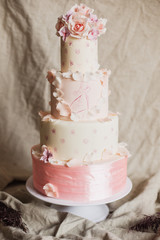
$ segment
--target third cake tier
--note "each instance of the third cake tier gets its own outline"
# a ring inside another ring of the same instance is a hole
[[[73,159],[77,165],[101,160],[105,151],[115,154],[117,152],[118,142],[118,116],[115,114],[110,114],[106,120],[100,121],[88,121],[84,122],[68,121],[55,119],[52,115],[41,113],[42,118],[41,121],[40,136],[40,140],[41,146],[45,145],[50,148],[51,152],[53,152],[54,160],[67,162]]]

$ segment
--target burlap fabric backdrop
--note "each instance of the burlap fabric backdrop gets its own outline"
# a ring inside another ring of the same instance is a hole
[[[123,239],[158,239],[159,228],[153,226],[154,220],[137,231],[129,230],[130,226],[135,224],[146,215],[152,215],[159,211],[160,205],[159,193],[160,187],[160,122],[159,109],[160,91],[160,1],[152,0],[106,0],[84,1],[87,5],[96,10],[97,15],[108,19],[107,33],[99,39],[99,62],[101,66],[113,70],[110,79],[110,88],[112,92],[109,103],[111,111],[120,111],[120,130],[119,135],[120,141],[127,142],[132,155],[128,163],[128,176],[133,180],[133,190],[127,197],[110,205],[113,212],[107,220],[95,225],[91,222],[69,214],[61,214],[45,205],[39,201],[32,198],[25,189],[25,179],[31,175],[31,161],[30,150],[31,146],[39,142],[39,123],[38,110],[49,110],[49,85],[45,78],[47,71],[53,67],[59,69],[59,39],[55,34],[55,25],[57,17],[66,12],[71,6],[81,1],[65,0],[19,0],[11,1],[0,0],[0,7],[0,52],[0,82],[0,140],[1,144],[0,155],[0,200],[8,206],[21,211],[22,219],[28,229],[26,233],[19,228],[0,225],[0,239],[110,239],[114,240]],[[150,229],[147,228],[150,223]]]

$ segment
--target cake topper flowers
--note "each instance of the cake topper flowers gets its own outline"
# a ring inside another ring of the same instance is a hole
[[[58,20],[56,26],[57,31],[57,35],[62,37],[63,41],[65,41],[68,36],[70,36],[76,38],[86,38],[90,40],[95,40],[99,36],[104,33],[105,33],[106,29],[105,27],[107,20],[105,19],[100,18],[98,19],[96,15],[92,13],[94,10],[88,7],[84,4],[77,5],[76,3],[65,15],[64,15],[58,18]]]

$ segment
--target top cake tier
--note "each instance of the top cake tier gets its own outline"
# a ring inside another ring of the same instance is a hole
[[[78,71],[83,73],[88,72],[95,72],[99,69],[98,58],[97,38],[106,31],[105,25],[107,20],[106,19],[98,18],[93,12],[94,10],[89,8],[83,4],[78,5],[76,4],[64,15],[58,18],[58,21],[56,25],[57,35],[61,37],[61,72],[66,72],[70,71],[74,72]]]
[[[88,72],[96,72],[99,68],[98,59],[98,55],[97,40],[89,40],[85,38],[78,39],[72,37],[68,37],[65,42],[61,39],[61,72],[66,72],[70,71],[74,72],[78,71],[83,73]]]

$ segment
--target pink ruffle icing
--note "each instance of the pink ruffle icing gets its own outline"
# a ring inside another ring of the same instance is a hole
[[[80,166],[70,167],[58,165],[55,165],[41,161],[36,157],[32,153],[33,167],[33,183],[36,190],[44,195],[47,195],[46,188],[48,192],[48,187],[43,186],[49,186],[49,195],[60,199],[71,200],[79,202],[84,202],[101,200],[114,195],[119,192],[125,187],[127,174],[127,156],[122,157],[121,155],[117,160],[108,161],[104,161],[99,163],[93,164],[86,166]],[[52,187],[50,188],[53,184],[54,190],[52,194]],[[35,145],[32,149],[36,148]]]

